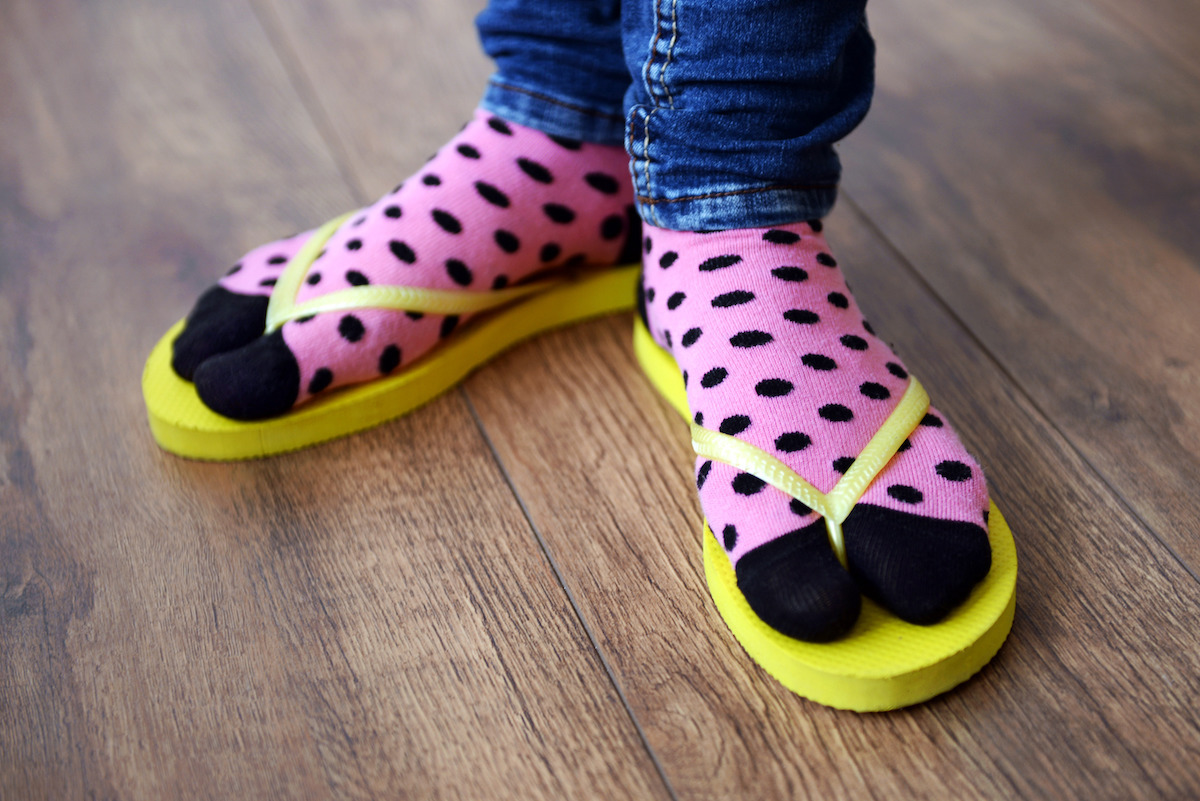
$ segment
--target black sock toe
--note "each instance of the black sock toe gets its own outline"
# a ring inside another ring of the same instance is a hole
[[[976,524],[925,517],[861,503],[847,518],[843,527],[850,570],[865,594],[908,622],[925,625],[940,621],[967,598],[974,586],[987,575],[991,564],[991,547],[986,530]]]
[[[262,336],[247,346],[209,358],[197,368],[194,377],[196,389],[203,403],[218,414],[238,420],[258,420],[277,416],[287,411],[295,404],[300,389],[300,370],[295,358],[284,342],[281,330]]]
[[[787,636],[810,642],[829,642],[842,636],[852,628],[862,610],[860,593],[852,578],[841,566],[830,547],[824,521],[818,518],[813,524],[785,535],[750,551],[740,558],[736,566],[737,585],[752,609],[768,625]]]
[[[192,380],[199,365],[212,356],[242,347],[252,342],[263,334],[269,297],[233,293],[218,285],[212,287],[200,296],[187,318],[185,327],[173,343],[172,367],[178,375],[186,380]]]

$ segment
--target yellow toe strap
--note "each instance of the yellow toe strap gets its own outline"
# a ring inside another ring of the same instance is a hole
[[[829,493],[822,493],[782,462],[764,451],[733,437],[692,424],[691,428],[693,448],[699,456],[724,463],[755,476],[806,505],[824,517],[832,547],[843,567],[847,566],[844,541],[841,525],[874,479],[924,417],[929,407],[929,397],[915,377],[911,377],[902,399],[881,427],[855,459],[851,466]]]
[[[266,333],[272,333],[288,321],[320,313],[361,309],[388,309],[446,315],[475,313],[501,307],[521,298],[541,292],[560,281],[539,281],[510,288],[480,292],[452,291],[398,286],[359,286],[337,291],[297,304],[296,299],[302,284],[314,262],[332,236],[353,213],[335,218],[319,228],[290,261],[275,286],[269,301],[266,322]]]

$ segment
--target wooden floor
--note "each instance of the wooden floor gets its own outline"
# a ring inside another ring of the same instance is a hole
[[[5,0],[0,3],[0,799],[469,798],[1060,798],[1200,798],[1200,60],[1200,7],[1177,2],[871,0],[880,52],[877,101],[867,122],[844,145],[845,189],[827,230],[869,317],[895,344],[986,464],[993,490],[1019,539],[1019,607],[1011,639],[994,662],[966,686],[915,709],[866,717],[832,711],[788,694],[743,654],[714,611],[704,585],[687,434],[632,364],[628,316],[594,322],[520,346],[420,412],[367,433],[286,457],[234,465],[191,463],[160,452],[146,427],[138,376],[149,347],[229,262],[250,247],[368,201],[419,165],[470,113],[489,71],[469,22],[482,0]]]

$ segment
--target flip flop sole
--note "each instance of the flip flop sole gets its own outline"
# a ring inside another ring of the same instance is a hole
[[[745,651],[768,673],[793,692],[827,706],[861,712],[891,710],[923,702],[968,680],[993,658],[1007,637],[1014,618],[1017,559],[1013,536],[1000,511],[992,503],[989,515],[989,536],[992,548],[992,569],[962,605],[936,626],[919,626],[902,621],[865,598],[862,613],[853,630],[834,643],[812,644],[786,637],[768,626],[754,613],[737,587],[735,571],[706,523],[703,528],[703,550],[706,579],[716,608]],[[653,385],[686,420],[690,418],[682,377],[672,356],[655,343],[639,318],[634,328],[634,348],[637,359]]]
[[[157,343],[145,364],[142,385],[152,435],[162,448],[177,455],[200,460],[233,461],[263,457],[295,450],[370,428],[405,414],[455,386],[472,371],[519,342],[549,330],[586,319],[631,309],[634,303],[639,267],[634,265],[579,276],[553,288],[479,318],[412,365],[388,377],[332,392],[280,417],[262,421],[242,422],[223,417],[203,406],[192,384],[179,377],[171,367],[172,344],[185,322],[179,321]]]

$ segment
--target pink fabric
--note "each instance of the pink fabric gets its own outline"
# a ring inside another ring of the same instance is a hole
[[[482,110],[412,178],[347,220],[328,242],[297,297],[299,302],[357,284],[396,285],[477,292],[514,284],[570,263],[609,266],[615,264],[627,237],[632,198],[626,155],[621,148],[556,141],[541,132],[497,119]],[[374,378],[420,358],[465,320],[392,311],[366,310],[349,313],[329,313],[283,325],[283,338],[301,366],[300,403],[311,397],[314,385],[322,390]],[[240,261],[240,269],[220,281],[227,290],[248,294],[264,294],[311,232],[254,249]],[[320,370],[333,374],[330,382],[319,379]]]
[[[651,332],[659,344],[671,351],[686,376],[689,404],[707,428],[731,434],[774,455],[823,492],[830,491],[848,465],[843,462],[857,455],[887,418],[907,388],[907,369],[889,347],[869,330],[821,233],[803,222],[784,226],[702,234],[647,228],[644,281]],[[933,409],[909,439],[911,446],[896,454],[859,501],[905,512],[983,525],[988,496],[983,473],[940,413]],[[729,553],[734,563],[748,551],[814,521],[817,517],[771,486],[759,487],[730,466],[697,458],[697,477],[703,511],[720,541],[725,525],[734,525],[738,534]]]

